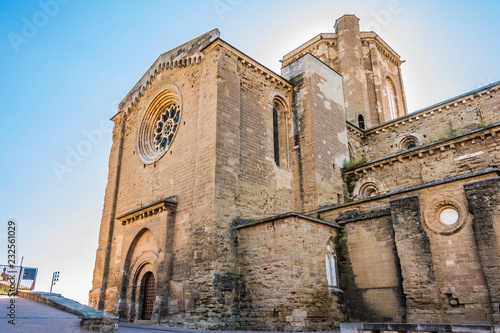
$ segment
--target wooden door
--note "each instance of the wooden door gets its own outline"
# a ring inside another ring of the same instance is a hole
[[[152,316],[154,303],[155,299],[155,279],[153,273],[148,273],[145,279],[143,295],[143,300],[142,319],[150,320]]]

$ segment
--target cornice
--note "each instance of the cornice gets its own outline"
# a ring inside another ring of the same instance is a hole
[[[234,229],[236,230],[253,226],[268,222],[272,222],[278,220],[285,219],[291,217],[295,217],[312,222],[323,224],[338,228],[339,227],[338,223],[326,221],[321,219],[295,212],[289,212],[282,214],[273,216],[257,220],[245,221],[240,221],[240,224],[235,226]]]
[[[119,112],[123,112],[127,115],[134,109],[158,76],[162,72],[170,69],[186,67],[201,63],[203,55],[200,51],[221,35],[217,28],[206,33],[171,50],[160,55],[153,64],[130,91],[118,106]]]
[[[400,55],[391,48],[379,35],[374,32],[361,32],[361,40],[363,46],[369,46],[371,42],[374,44],[378,51],[382,54],[389,60],[399,67],[404,61],[403,59],[402,61]]]
[[[180,68],[187,67],[192,65],[201,63],[203,54],[200,53],[192,55],[194,56],[181,58],[174,61],[169,61],[161,62],[155,66],[154,72],[150,70],[145,74],[149,74],[149,78],[142,84],[137,87],[137,91],[131,96],[131,100],[122,104],[120,103],[119,109],[125,112],[125,114],[129,114],[137,105],[146,92],[152,85],[154,81],[160,73],[164,71],[169,70],[176,68]]]
[[[389,130],[424,120],[433,115],[455,107],[469,103],[482,96],[495,94],[500,89],[500,82],[495,83],[487,86],[445,101],[440,103],[395,119],[386,123],[376,126],[364,131],[363,132],[366,137],[370,137],[382,133],[389,131]]]
[[[451,138],[428,144],[414,149],[401,152],[369,162],[352,169],[344,171],[345,175],[354,174],[367,174],[372,171],[386,167],[391,167],[396,163],[405,163],[406,161],[410,161],[414,158],[423,158],[430,155],[433,155],[437,152],[444,152],[448,150],[456,150],[458,145],[463,146],[468,143],[474,144],[479,140],[484,140],[488,137],[495,138],[500,131],[500,123],[481,129],[470,132]]]
[[[332,43],[335,42],[336,46],[336,40],[338,36],[336,33],[320,33],[308,41],[296,48],[290,52],[283,56],[282,62],[290,62],[291,58],[295,58],[308,52],[310,52],[310,47],[322,42],[328,41]]]
[[[123,225],[157,214],[176,206],[177,204],[177,196],[171,196],[151,203],[143,206],[139,208],[118,216],[117,219],[121,221]]]
[[[218,38],[204,49],[201,52],[205,55],[219,48],[223,48],[228,51],[232,53],[238,60],[242,65],[262,75],[264,79],[276,84],[276,86],[285,88],[287,91],[291,91],[293,87],[292,83],[253,59],[223,40]]]
[[[337,34],[320,34],[306,43],[300,47],[284,56],[282,60],[282,67],[286,66],[297,59],[308,53],[312,53],[318,50],[321,44],[326,43],[328,47],[337,50]]]
[[[350,121],[346,121],[346,122],[348,133],[354,136],[357,136],[363,139],[366,138],[366,137],[363,130],[349,122]]]
[[[321,216],[322,213],[358,206],[364,203],[385,200],[392,196],[432,187],[448,183],[480,176],[491,174],[496,176],[500,175],[500,170],[496,167],[489,167],[487,168],[445,178],[441,178],[436,180],[393,190],[381,195],[348,202],[340,205],[332,205],[324,207],[311,213],[311,214],[315,213]],[[377,212],[370,212],[365,215],[360,214],[360,216],[367,216],[370,218],[381,216],[385,213],[385,207],[378,211],[382,214],[377,214]],[[355,222],[355,219],[345,221],[345,220],[336,221],[341,225],[347,222]],[[355,212],[359,210],[353,210],[350,212]]]

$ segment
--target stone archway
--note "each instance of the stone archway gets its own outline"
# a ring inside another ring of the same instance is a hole
[[[130,245],[124,265],[123,269],[121,285],[121,293],[119,301],[117,305],[120,318],[130,321],[133,321],[142,319],[142,312],[144,303],[143,292],[148,275],[152,274],[155,281],[155,287],[158,279],[157,272],[159,262],[158,247],[155,237],[149,229],[145,228],[137,233]]]

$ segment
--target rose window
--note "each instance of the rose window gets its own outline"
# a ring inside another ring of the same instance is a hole
[[[168,151],[172,152],[171,148],[177,133],[181,125],[182,111],[182,100],[177,87],[170,85],[164,90],[157,94],[151,101],[145,110],[141,118],[140,124],[137,132],[136,143],[137,155],[140,161],[146,165],[157,162]]]
[[[164,151],[168,149],[172,142],[178,128],[180,116],[180,107],[177,105],[171,105],[163,111],[160,115],[156,124],[154,135],[154,148],[158,151]]]

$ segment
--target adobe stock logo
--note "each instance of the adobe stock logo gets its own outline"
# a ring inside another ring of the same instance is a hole
[[[113,122],[107,119],[102,119],[100,122],[98,127],[90,130],[83,130],[82,133],[85,138],[78,142],[75,147],[66,146],[66,156],[63,163],[54,160],[51,165],[54,172],[59,181],[62,182],[64,174],[70,173],[82,163],[84,157],[88,156],[93,152],[94,148],[100,145],[104,139],[104,135],[112,132],[113,126]]]
[[[225,15],[228,12],[232,12],[244,1],[242,0],[214,0],[212,4],[220,20],[220,21],[224,21]]]
[[[404,10],[404,6],[400,0],[390,0],[387,4],[385,9],[381,9],[376,11],[374,10],[371,11],[371,15],[374,19],[370,21],[365,25],[365,31],[372,31],[380,33],[382,29],[390,25],[392,21],[393,17],[399,14]],[[413,0],[404,0],[407,2],[411,2]]]
[[[39,30],[48,24],[51,18],[55,17],[59,13],[60,5],[68,4],[70,0],[42,0],[38,2],[40,9],[33,14],[30,19],[24,16],[21,20],[23,24],[21,28],[20,34],[13,32],[8,32],[7,37],[16,55],[19,51],[19,47],[23,44],[26,44],[38,34]]]

